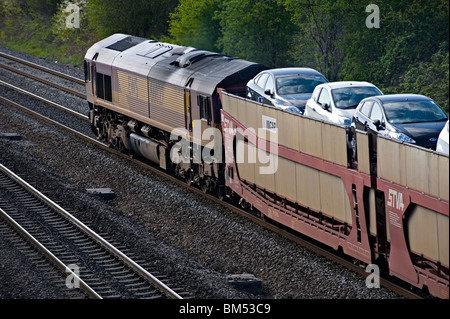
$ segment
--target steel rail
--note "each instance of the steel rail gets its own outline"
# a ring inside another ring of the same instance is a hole
[[[7,59],[24,64],[25,65],[35,68],[60,77],[69,80],[78,84],[80,84],[84,85],[85,81],[82,79],[69,75],[63,73],[46,67],[40,65],[20,58],[15,57],[11,55],[1,52],[0,53],[0,57]]]
[[[87,284],[74,272],[59,259],[33,236],[27,231],[4,211],[4,210],[0,208],[0,216],[8,223],[22,236],[27,240],[39,251],[45,256],[50,259],[51,262],[56,265],[59,270],[64,273],[69,274],[80,284],[80,289],[84,291],[90,298],[97,299],[103,299],[98,293]],[[7,168],[0,164],[0,169],[5,169]]]
[[[126,255],[107,241],[75,217],[39,191],[6,167],[0,164],[0,170],[4,172],[9,177],[47,205],[52,209],[64,217],[92,238],[99,244],[135,271],[141,276],[157,287],[167,296],[173,299],[183,299],[180,295],[173,290]],[[45,253],[61,267],[65,270],[69,268],[62,264],[58,258],[45,249]],[[40,249],[44,249],[41,244],[37,244]],[[22,233],[26,230],[20,230]],[[27,237],[32,236],[28,234]]]
[[[70,94],[74,95],[80,98],[84,98],[85,94],[79,92],[68,88],[64,86],[57,84],[53,82],[33,75],[23,71],[21,71],[9,66],[2,63],[0,63],[0,68],[6,69],[10,71],[39,82],[40,82],[58,89]]]
[[[70,113],[80,118],[85,119],[89,119],[89,117],[88,116],[63,106],[59,104],[42,97],[30,92],[13,85],[4,81],[0,80],[0,85],[2,85],[8,88],[16,91],[25,95],[29,96],[38,100],[46,103],[52,106]]]

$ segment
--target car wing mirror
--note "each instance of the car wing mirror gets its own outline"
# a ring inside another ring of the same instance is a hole
[[[270,89],[266,89],[264,92],[265,94],[271,96],[271,98],[273,94],[271,90]]]
[[[377,119],[373,121],[373,125],[375,126],[377,130],[380,130],[381,125],[381,121],[378,119]]]
[[[330,109],[330,108],[329,104],[325,103],[324,103],[322,104],[321,105],[324,110],[325,110],[329,111]]]

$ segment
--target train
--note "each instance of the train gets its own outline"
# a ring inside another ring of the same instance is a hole
[[[247,82],[267,67],[260,64],[208,51],[122,34],[115,34],[96,43],[86,51],[84,64],[86,91],[91,126],[98,139],[119,151],[140,156],[171,174],[224,200],[229,200],[328,246],[364,264],[379,264],[391,275],[438,298],[449,299],[449,157],[433,151],[380,136],[372,136],[363,131],[312,119],[248,99],[245,95]]]

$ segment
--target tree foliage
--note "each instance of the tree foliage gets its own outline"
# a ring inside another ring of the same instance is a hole
[[[290,13],[291,19],[295,24],[301,33],[297,50],[299,57],[298,62],[303,62],[302,53],[305,54],[307,59],[311,61],[311,56],[314,57],[314,65],[330,80],[337,80],[341,69],[341,63],[345,52],[340,45],[344,36],[344,28],[348,23],[348,14],[350,9],[354,7],[356,1],[318,0],[286,0],[282,1]]]
[[[178,3],[178,0],[160,0],[156,1],[142,0],[136,0],[132,1],[126,0],[89,0],[87,6],[88,18],[90,27],[96,31],[98,36],[102,38],[118,32],[148,37],[159,38],[166,34],[168,29],[167,22],[169,18],[169,13],[173,11]]]
[[[181,45],[192,46],[201,49],[212,51],[219,51],[217,44],[217,40],[220,35],[220,25],[218,20],[216,17],[216,12],[221,9],[222,0],[182,0],[174,12],[170,14],[169,31],[173,41]]]
[[[223,2],[221,12],[217,15],[220,22],[221,30],[221,35],[218,40],[218,45],[225,54],[236,56],[261,63],[271,67],[287,66],[289,63],[289,53],[293,43],[292,33],[294,32],[294,26],[291,21],[289,15],[284,6],[276,1],[240,0],[228,0]]]
[[[355,80],[372,82],[386,93],[421,93],[434,99],[448,111],[448,56],[449,2],[445,0],[412,0],[407,2],[400,0],[380,0],[376,2],[379,9],[380,21],[380,28],[369,28],[365,22],[371,12],[366,12],[367,3],[355,0],[224,0],[182,0],[171,21],[173,26],[170,30],[174,40],[182,44],[212,49],[216,48],[222,53],[261,63],[271,67],[280,67],[292,65],[313,67],[321,72],[331,81],[342,80]],[[203,44],[201,40],[206,40],[209,45]],[[212,46],[214,38],[216,46]]]
[[[56,13],[58,5],[61,1],[59,0],[26,0],[24,3],[28,10],[36,14],[52,17],[51,16]]]
[[[3,18],[9,18],[10,16],[17,15],[21,14],[22,12],[20,5],[16,1],[12,0],[0,0],[0,19]]]
[[[387,87],[397,85],[402,75],[417,64],[431,60],[432,56],[440,49],[442,43],[447,43],[447,53],[448,51],[448,23],[449,5],[448,1],[437,0],[432,2],[424,0],[414,0],[406,2],[389,0],[390,1],[379,1],[380,15],[380,29],[352,28],[354,32],[350,32],[350,28],[347,28],[345,42],[347,48],[343,74],[344,78],[364,77],[377,82],[381,85]]]
[[[442,43],[440,50],[431,56],[431,61],[417,63],[416,65],[412,65],[406,73],[402,77],[400,84],[401,91],[412,92],[425,95],[431,97],[448,113],[449,111],[449,102],[448,98],[449,90],[449,54],[447,46],[447,43]]]
[[[321,72],[330,80],[353,80],[373,82],[385,93],[420,93],[431,97],[448,111],[449,2],[445,0],[379,0],[375,2],[379,9],[380,28],[367,28],[366,21],[370,13],[366,12],[367,3],[355,0],[110,0],[0,0],[0,41],[17,42],[29,47],[37,47],[46,52],[49,42],[59,51],[82,52],[94,42],[117,32],[146,37],[217,52],[264,64],[269,67],[306,66],[314,68]],[[67,2],[83,3],[82,29],[69,30],[62,28]]]

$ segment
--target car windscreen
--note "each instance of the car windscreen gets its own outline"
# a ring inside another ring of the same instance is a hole
[[[332,94],[334,102],[336,107],[340,109],[346,109],[355,108],[360,102],[364,98],[383,94],[375,87],[346,87],[344,88],[337,88],[332,90]]]
[[[317,75],[296,75],[294,76],[285,76],[276,78],[276,89],[278,94],[281,95],[299,94],[306,93],[312,93],[317,85],[323,83],[328,82],[323,76]]]
[[[385,112],[388,122],[395,124],[401,124],[423,122],[430,122],[447,120],[447,116],[445,112],[433,101],[403,101],[401,102],[394,102],[384,103]]]

